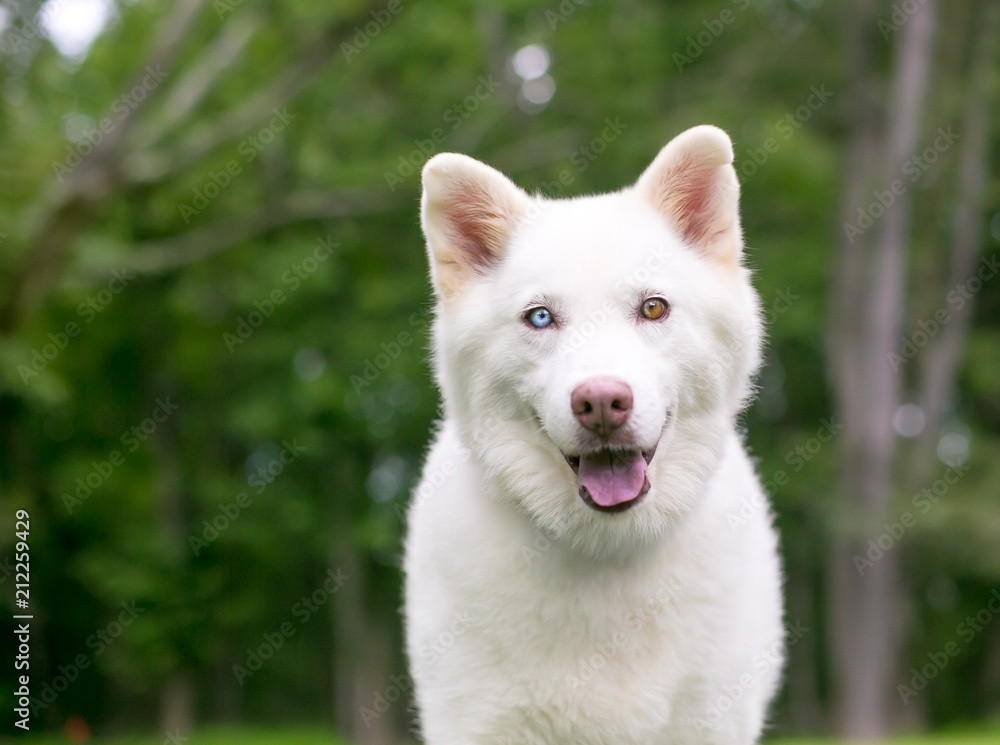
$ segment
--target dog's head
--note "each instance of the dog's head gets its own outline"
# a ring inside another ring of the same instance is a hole
[[[457,422],[464,440],[496,488],[496,498],[513,501],[554,538],[594,556],[613,555],[646,544],[665,533],[696,502],[721,455],[723,443],[751,390],[751,378],[759,362],[762,332],[756,296],[743,265],[737,182],[730,139],[718,128],[702,126],[684,132],[664,147],[635,185],[613,194],[556,201],[529,196],[496,170],[463,155],[439,154],[424,166],[422,216],[437,304],[434,332],[435,369],[448,417]]]

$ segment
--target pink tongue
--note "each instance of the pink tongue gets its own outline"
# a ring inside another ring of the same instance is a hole
[[[629,501],[638,496],[644,484],[647,463],[639,451],[625,452],[601,451],[581,456],[578,473],[580,487],[586,488],[594,503],[603,507],[609,507]]]

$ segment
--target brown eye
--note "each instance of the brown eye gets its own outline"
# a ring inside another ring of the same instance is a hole
[[[640,308],[640,312],[643,318],[654,321],[666,318],[669,312],[669,307],[666,301],[660,298],[655,297],[646,299],[642,304]]]

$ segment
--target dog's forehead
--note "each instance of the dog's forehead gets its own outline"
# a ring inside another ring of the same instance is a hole
[[[516,281],[535,281],[557,289],[562,284],[576,294],[587,293],[593,289],[647,284],[672,273],[671,269],[688,258],[679,239],[664,219],[651,208],[627,192],[607,195],[541,203],[538,211],[521,226],[511,244],[509,254],[504,260],[508,277]]]

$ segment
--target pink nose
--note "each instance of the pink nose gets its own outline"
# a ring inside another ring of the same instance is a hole
[[[608,377],[598,377],[582,382],[571,393],[571,408],[575,417],[583,427],[593,432],[601,438],[607,438],[627,421],[632,410],[633,396],[630,386],[622,380]]]

